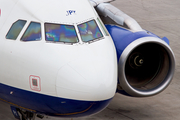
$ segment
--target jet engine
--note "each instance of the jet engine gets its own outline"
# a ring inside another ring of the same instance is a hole
[[[142,29],[140,25],[132,18],[110,4],[108,3],[102,3],[95,7],[102,20],[106,25],[106,27],[110,34],[114,42],[116,48],[118,61],[118,83],[117,92],[131,96],[136,97],[145,97],[154,95],[159,93],[165,89],[170,83],[173,77],[175,69],[175,58],[173,52],[169,46],[169,40],[165,37],[161,39],[161,38],[150,32]]]

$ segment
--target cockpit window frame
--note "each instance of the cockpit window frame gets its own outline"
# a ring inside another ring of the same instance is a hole
[[[43,36],[42,31],[42,26],[40,22],[32,21],[30,21],[27,28],[26,29],[20,39],[20,41],[25,42],[30,42],[37,41],[41,41],[42,39],[42,34]],[[26,32],[29,28],[31,24],[32,23],[36,23],[40,24],[40,35],[41,35],[40,39],[36,40],[22,40],[22,39],[24,36]]]
[[[77,24],[77,28],[81,38],[82,42],[87,43],[91,43],[97,41],[98,41],[104,38],[103,32],[101,30],[99,25],[96,20],[97,19],[91,19],[84,22],[80,22],[82,23]],[[89,22],[91,21],[95,21],[94,22],[98,28],[99,32],[101,33],[101,37],[92,39],[93,40],[85,41],[84,41],[81,34],[78,26]]]
[[[76,44],[80,42],[80,39],[79,39],[77,30],[75,25],[73,24],[67,24],[59,23],[45,22],[44,25],[44,29],[45,41],[48,43],[55,43],[66,44],[70,44],[71,45]],[[46,24],[60,25],[58,26],[62,25],[67,26],[72,26],[74,30],[77,40],[77,42],[72,42],[58,41],[52,41],[48,40],[50,41],[47,40],[46,31]]]
[[[98,17],[97,20],[102,30],[105,35],[106,36],[110,36],[109,33],[103,23],[101,19]]]
[[[11,40],[17,40],[18,37],[27,23],[27,20],[19,19],[14,22],[12,24],[5,37],[6,39]],[[8,33],[9,35],[11,31],[15,24],[16,23],[19,21],[24,21],[24,25],[22,26],[23,27],[19,29],[22,29],[17,32],[19,33],[15,35],[15,38],[11,38],[9,37],[8,39]]]

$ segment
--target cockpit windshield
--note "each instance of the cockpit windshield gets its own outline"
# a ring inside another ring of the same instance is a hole
[[[98,25],[95,20],[91,20],[80,24],[74,25],[70,24],[72,25],[53,23],[46,23],[44,24],[45,32],[45,39],[46,41],[55,42],[70,43],[70,44],[82,42],[90,42],[98,40],[102,38],[103,36],[103,35],[98,26],[99,23],[100,25],[100,26],[104,33],[105,32],[106,32],[104,26],[100,22],[98,19]],[[41,23],[35,22],[30,22],[29,25],[25,31],[21,31],[24,32],[20,40],[23,41],[38,41],[42,40],[42,32],[41,27],[42,29]],[[7,39],[11,39],[16,40],[20,34],[21,30],[22,30],[26,23],[26,20],[19,20],[15,22],[14,22],[11,27],[6,36]],[[107,36],[108,35],[107,32],[105,35]]]
[[[97,22],[96,24],[95,20],[90,20],[92,21],[89,21],[85,23],[78,25],[78,27],[81,37],[83,41],[84,42],[88,42],[93,40],[98,39],[102,37],[103,37],[103,36],[98,26],[97,27]]]
[[[59,24],[45,23],[45,37],[46,41],[58,42],[73,43],[77,43],[79,41],[76,33],[75,28],[73,25],[67,25]]]

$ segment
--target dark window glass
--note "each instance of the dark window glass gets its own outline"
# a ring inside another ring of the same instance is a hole
[[[33,22],[32,21],[23,35],[21,39],[23,41],[34,41],[41,40],[41,24],[39,23]]]
[[[81,37],[84,42],[88,42],[99,38],[103,37],[103,36],[98,26],[97,27],[97,23],[93,20],[90,21],[79,25],[78,26],[78,27]]]
[[[23,28],[26,22],[25,20],[19,20],[14,23],[13,24],[8,32],[6,36],[7,39],[11,39],[16,40],[19,34]]]
[[[59,24],[45,23],[45,35],[46,41],[60,42],[71,43],[76,43],[78,42],[78,38],[74,27],[73,25],[65,25]]]

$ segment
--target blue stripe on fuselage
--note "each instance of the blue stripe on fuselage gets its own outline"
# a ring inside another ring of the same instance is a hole
[[[100,111],[106,107],[109,103],[112,100],[110,99],[102,101],[84,101],[67,99],[50,96],[36,93],[20,89],[2,84],[0,84],[0,100],[4,101],[12,105],[13,106],[28,110],[28,111],[32,111],[35,112],[52,116],[69,117],[78,117],[90,115]]]

